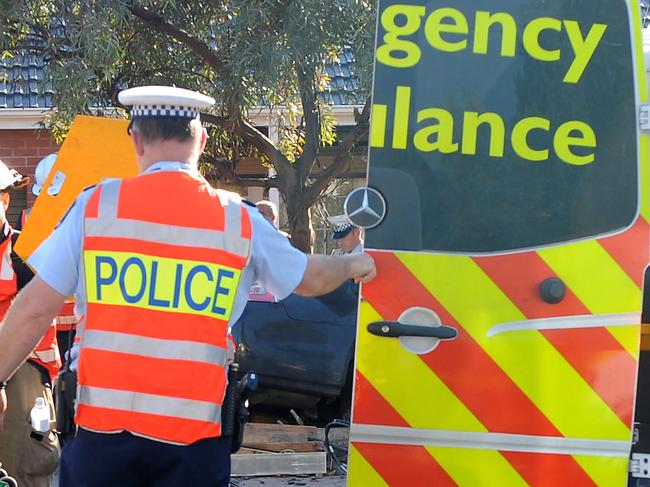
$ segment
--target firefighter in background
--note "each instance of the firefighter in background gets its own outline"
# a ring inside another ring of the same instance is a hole
[[[56,161],[57,153],[51,153],[39,161],[35,171],[35,180],[32,186],[32,193],[37,197],[39,196],[46,181]],[[53,196],[58,195],[64,180],[63,174],[57,173],[53,179],[47,191],[47,193]],[[31,208],[27,208],[21,212],[20,219],[16,222],[15,229],[20,231],[24,228],[27,218],[31,212]]]
[[[51,387],[61,365],[56,339],[55,324],[51,321],[43,337],[24,363],[18,369],[9,381],[0,383],[0,388],[5,389],[8,403],[4,424],[0,424],[0,462],[7,471],[18,480],[20,487],[49,487],[51,478],[58,465],[59,453],[59,443],[52,424],[49,432],[33,434],[29,420],[30,411],[38,397],[43,397],[50,410],[51,419],[55,416]],[[10,169],[0,161],[0,225],[2,229],[0,236],[0,316],[4,317],[14,297],[33,278],[33,273],[17,254],[13,253],[13,246],[19,234],[7,223],[6,214],[10,201],[10,191],[28,185],[29,179]]]
[[[67,350],[70,348],[76,328],[77,322],[74,311],[74,299],[68,299],[55,319],[57,339],[61,358],[65,358]],[[35,171],[35,181],[32,187],[32,192],[37,198],[41,193],[42,189],[56,161],[57,153],[53,153],[44,157],[38,164]],[[64,179],[62,173],[56,173],[47,190],[48,195],[55,196],[60,192]],[[31,207],[21,211],[21,216],[15,228],[21,232],[31,211]]]
[[[9,377],[68,295],[76,292],[77,306],[84,319],[79,325],[80,342],[76,412],[77,436],[64,447],[59,485],[201,485],[228,486],[230,466],[230,438],[221,436],[221,419],[226,381],[228,326],[242,314],[252,281],[259,280],[279,298],[289,294],[316,295],[328,293],[349,278],[365,283],[376,275],[373,260],[366,254],[338,257],[306,255],[291,246],[256,210],[247,207],[236,194],[212,188],[198,172],[198,160],[207,142],[207,132],[200,124],[199,110],[215,103],[213,99],[191,91],[167,87],[139,87],[119,93],[120,103],[133,106],[131,134],[141,174],[135,178],[107,180],[81,194],[55,231],[28,260],[38,273],[28,288],[17,298],[0,330],[0,378]],[[0,422],[5,409],[4,396],[0,390]],[[38,316],[34,324],[27,319]]]

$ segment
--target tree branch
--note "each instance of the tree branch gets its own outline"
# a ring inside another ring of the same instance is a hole
[[[326,189],[333,178],[343,175],[349,168],[352,158],[352,151],[355,146],[363,136],[368,134],[371,108],[371,98],[368,97],[361,113],[357,119],[357,123],[350,133],[340,143],[333,162],[319,174],[309,186],[306,192],[307,199],[311,203],[315,202]]]
[[[262,179],[256,178],[243,178],[237,175],[232,168],[229,160],[222,158],[214,157],[204,153],[202,156],[214,169],[216,173],[216,177],[235,185],[261,187],[266,189],[275,188],[277,187],[277,181],[273,178],[266,178]]]
[[[282,186],[276,186],[284,192],[290,188],[294,181],[296,176],[295,172],[291,163],[274,144],[268,137],[252,125],[240,118],[222,117],[207,113],[201,113],[201,120],[207,123],[219,126],[242,138],[246,142],[250,144],[260,152],[268,157],[270,163],[278,173]]]
[[[309,173],[318,154],[320,145],[320,116],[317,105],[316,95],[313,84],[313,76],[309,76],[298,62],[297,71],[297,76],[305,125],[305,136],[303,148],[303,152],[296,162],[300,180],[304,181]]]
[[[198,55],[212,68],[216,71],[223,70],[223,64],[221,60],[210,47],[210,46],[198,38],[191,35],[182,29],[172,24],[162,17],[148,9],[134,2],[130,6],[131,12],[137,17],[152,25],[162,32],[171,36],[187,46]]]

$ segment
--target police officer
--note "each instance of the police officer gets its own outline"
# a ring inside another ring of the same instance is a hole
[[[81,339],[78,368],[77,437],[63,448],[60,485],[228,485],[230,462],[230,439],[221,437],[221,409],[226,385],[227,329],[242,313],[251,283],[257,280],[280,299],[291,293],[317,295],[329,292],[349,278],[365,283],[376,275],[373,260],[366,254],[338,257],[306,255],[293,248],[254,208],[247,208],[235,194],[211,188],[196,169],[208,136],[199,121],[199,110],[213,104],[214,100],[198,93],[170,87],[140,87],[122,91],[118,99],[133,109],[131,134],[141,174],[134,179],[106,181],[82,194],[54,233],[29,259],[38,275],[17,298],[0,330],[0,379],[9,377],[36,342],[67,296],[76,291],[77,304],[85,318],[78,328]],[[0,393],[0,412],[4,411],[4,394]]]
[[[333,251],[332,255],[340,255],[361,253],[363,249],[362,229],[348,222],[344,222],[335,226],[333,230],[332,239],[338,241],[338,247]]]

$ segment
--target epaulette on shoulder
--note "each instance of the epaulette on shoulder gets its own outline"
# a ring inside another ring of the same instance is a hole
[[[63,216],[55,227],[56,230],[65,220],[72,210],[76,205],[79,198],[78,196],[75,200],[66,211]],[[80,194],[86,193],[86,192],[91,190],[96,187],[97,187],[97,184],[96,184],[83,188]]]
[[[255,203],[252,202],[248,200],[244,199],[242,199],[241,202],[246,205],[253,207],[256,207]]]

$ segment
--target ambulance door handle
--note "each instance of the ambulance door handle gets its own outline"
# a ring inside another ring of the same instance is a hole
[[[443,325],[439,326],[424,326],[403,324],[396,321],[380,321],[371,323],[367,326],[367,330],[372,334],[377,336],[394,338],[405,337],[426,337],[435,338],[443,340],[450,340],[456,338],[458,334],[458,330],[452,327]]]

